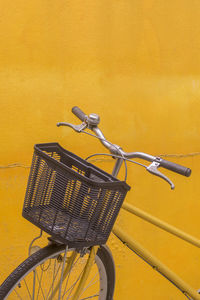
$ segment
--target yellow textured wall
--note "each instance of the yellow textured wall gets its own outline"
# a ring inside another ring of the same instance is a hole
[[[127,151],[141,151],[156,155],[168,153],[192,153],[200,151],[199,141],[200,121],[200,70],[200,41],[199,37],[200,19],[200,2],[184,0],[165,1],[159,0],[100,0],[50,0],[12,1],[0,1],[0,95],[1,111],[0,126],[1,130],[0,165],[5,167],[0,169],[0,235],[1,239],[0,258],[0,282],[26,256],[29,242],[39,231],[21,217],[21,212],[29,169],[22,167],[8,168],[8,164],[30,165],[34,143],[57,141],[65,147],[83,157],[94,152],[102,152],[102,146],[90,137],[76,134],[65,128],[58,128],[54,125],[59,121],[77,122],[70,111],[72,106],[79,105],[86,113],[95,112],[101,115],[101,127],[107,138],[115,143],[120,145]],[[133,165],[129,167],[128,183],[133,186],[126,200],[200,238],[200,223],[199,219],[200,205],[199,197],[200,157],[196,155],[172,160],[188,166],[194,170],[190,179],[164,171],[177,184],[173,193],[165,182],[148,174],[145,170]],[[135,217],[131,217],[125,212],[121,212],[117,222],[140,242],[176,271],[196,289],[200,288],[200,255],[199,250],[159,230]],[[109,241],[116,260],[117,282],[115,300],[130,299],[145,300],[150,299],[175,300],[184,298],[181,293],[136,257],[112,236]],[[110,170],[111,164],[107,162],[106,167]]]

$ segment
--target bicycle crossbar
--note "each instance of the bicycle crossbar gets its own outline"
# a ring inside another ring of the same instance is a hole
[[[199,248],[200,248],[200,240],[194,237],[175,227],[153,216],[134,206],[125,202],[124,202],[122,206],[123,209],[137,216],[154,225],[176,236]]]
[[[196,290],[194,289],[184,281],[176,274],[166,266],[141,245],[139,243],[132,239],[132,237],[125,233],[119,226],[115,225],[113,229],[113,233],[126,245],[147,262],[152,266],[154,270],[158,271],[159,273],[163,275],[177,287],[185,294],[190,296],[195,300],[200,300],[200,296]]]

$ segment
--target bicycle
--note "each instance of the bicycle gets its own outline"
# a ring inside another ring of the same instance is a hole
[[[85,160],[64,149],[58,143],[41,144],[35,145],[33,158],[23,210],[23,216],[41,229],[40,235],[33,240],[29,247],[29,257],[16,268],[0,286],[0,299],[67,299],[78,300],[97,298],[101,300],[113,300],[115,284],[115,264],[110,250],[105,244],[111,232],[131,250],[177,287],[187,299],[200,300],[200,296],[196,290],[191,287],[162,263],[147,250],[125,233],[118,225],[114,225],[117,216],[121,208],[200,248],[200,241],[178,229],[123,201],[130,188],[126,182],[127,172],[127,162],[139,164],[152,174],[164,179],[174,190],[174,185],[170,179],[160,172],[157,168],[162,167],[182,175],[189,177],[191,173],[190,169],[155,156],[140,152],[124,152],[122,148],[109,142],[98,127],[100,120],[99,116],[95,114],[86,115],[77,107],[73,107],[72,112],[83,122],[79,125],[62,122],[56,126],[67,126],[79,133],[85,133],[98,139],[111,153],[92,154]],[[112,175],[107,173],[86,161],[95,155],[106,155],[115,159]],[[36,239],[41,238],[43,230],[50,235],[47,247],[39,249],[33,245]],[[116,178],[123,163],[125,167],[125,180],[121,181]],[[150,162],[149,167],[132,159],[139,158]],[[86,129],[92,130],[95,134],[89,133]]]

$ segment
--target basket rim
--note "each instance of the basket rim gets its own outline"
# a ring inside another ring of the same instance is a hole
[[[124,181],[122,181],[114,177],[110,174],[99,168],[87,161],[77,155],[62,147],[59,143],[55,142],[51,143],[43,143],[35,144],[34,147],[35,152],[37,153],[45,159],[45,161],[48,161],[53,165],[55,170],[55,164],[57,168],[63,169],[63,168],[81,180],[84,181],[92,186],[96,187],[98,183],[99,187],[112,189],[119,190],[123,189],[124,193],[125,192],[129,191],[131,187]],[[98,182],[87,177],[77,172],[69,167],[63,163],[50,156],[47,154],[41,149],[40,148],[44,147],[48,147],[52,146],[57,147],[66,154],[71,156],[72,159],[80,159],[82,163],[84,163],[90,168],[96,169],[98,172],[102,172],[105,176],[106,175],[114,181],[104,182]]]

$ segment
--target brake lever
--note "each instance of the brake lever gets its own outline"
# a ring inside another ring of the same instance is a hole
[[[169,183],[171,187],[172,191],[175,187],[175,186],[171,180],[166,176],[159,171],[158,170],[159,165],[160,167],[160,163],[155,161],[154,161],[145,169],[152,174],[157,176],[163,179]]]
[[[58,128],[60,126],[67,126],[73,129],[77,132],[80,133],[80,132],[88,127],[87,123],[83,122],[83,123],[79,125],[75,125],[70,123],[64,122],[61,122],[57,123]]]

